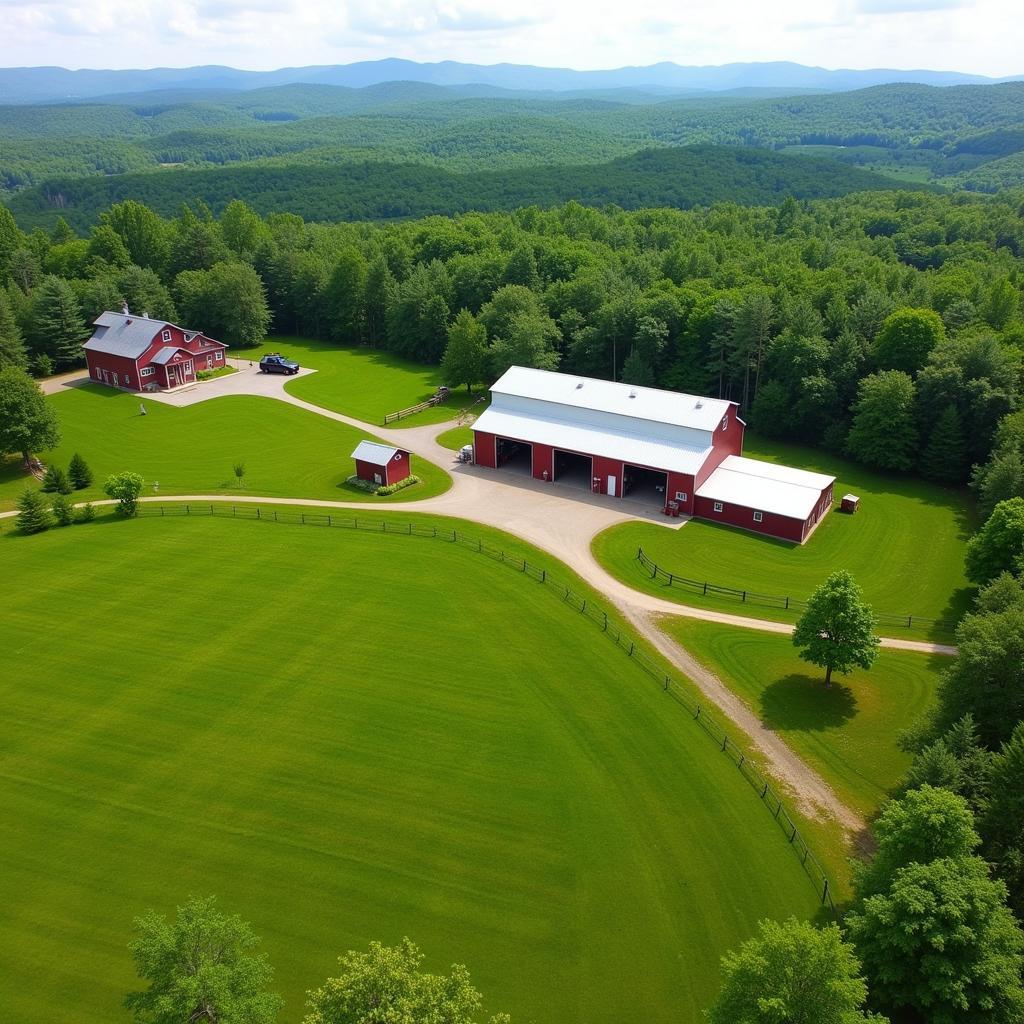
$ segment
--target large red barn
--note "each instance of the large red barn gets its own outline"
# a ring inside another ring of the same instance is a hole
[[[745,425],[734,402],[514,366],[491,387],[491,405],[474,424],[474,455],[477,465],[529,472],[535,479],[576,483],[596,493],[658,503],[668,513],[693,516],[803,543],[832,504],[834,478],[741,457]]]
[[[224,368],[226,345],[195,331],[189,331],[169,322],[133,314],[126,308],[120,313],[104,312],[94,322],[94,333],[84,346],[89,375],[96,382],[132,391],[171,389],[195,383],[198,371]]]

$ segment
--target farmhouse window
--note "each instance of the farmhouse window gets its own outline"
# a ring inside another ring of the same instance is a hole
[[[141,377],[146,377],[154,375],[156,371],[154,366],[148,366],[141,369],[140,374]]]
[[[679,502],[685,502],[688,500],[688,496],[687,492],[676,491],[675,496],[675,500]]]
[[[714,512],[721,513],[723,510],[723,503],[719,502],[714,502],[713,508]]]
[[[166,329],[162,331],[162,340],[165,342],[171,342],[171,331]]]
[[[755,511],[753,514],[753,521],[760,524],[763,520],[763,513],[759,511]]]

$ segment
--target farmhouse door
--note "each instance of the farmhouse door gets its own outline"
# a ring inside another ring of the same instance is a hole
[[[617,477],[613,475],[609,475],[607,479],[607,494],[610,496],[616,496],[617,484]]]

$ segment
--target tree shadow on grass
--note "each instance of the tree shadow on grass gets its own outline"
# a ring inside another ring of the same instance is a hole
[[[760,711],[763,724],[774,730],[816,731],[839,728],[854,718],[858,710],[857,700],[852,690],[840,682],[834,681],[831,687],[826,690],[823,677],[813,677],[800,673],[793,673],[771,683],[761,694]]]

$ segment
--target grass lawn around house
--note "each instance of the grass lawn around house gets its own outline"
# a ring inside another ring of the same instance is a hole
[[[728,757],[612,643],[553,591],[463,545],[397,535],[208,518],[146,518],[125,522],[105,513],[94,523],[31,536],[0,535],[7,596],[0,632],[3,649],[0,794],[9,824],[0,833],[7,896],[0,903],[0,975],[6,979],[8,1016],[22,1024],[49,1024],[72,1004],[78,1024],[112,1021],[135,981],[127,948],[133,917],[149,907],[169,913],[191,893],[217,893],[224,908],[251,921],[275,970],[274,985],[286,998],[282,1024],[301,1020],[304,993],[332,972],[341,951],[408,935],[424,948],[429,970],[465,961],[487,999],[486,1010],[541,1024],[697,1023],[719,988],[718,957],[753,933],[758,918],[815,915],[818,901],[790,845]],[[498,532],[448,519],[473,534],[551,565],[552,559]],[[167,623],[182,602],[206,612],[183,633]]]
[[[833,570],[849,569],[876,612],[955,621],[968,609],[973,591],[962,572],[965,545],[976,525],[973,502],[966,490],[941,488],[910,477],[883,475],[815,449],[762,441],[748,436],[744,455],[836,476],[836,505],[803,547],[709,522],[694,519],[675,531],[644,523],[628,523],[610,528],[593,539],[593,554],[610,573],[629,585],[668,600],[779,621],[794,621],[799,613],[723,595],[709,595],[651,580],[636,558],[638,546],[664,570],[693,579],[762,594],[806,599]],[[841,496],[849,491],[861,496],[860,510],[852,516],[836,511]],[[887,623],[884,632],[937,633],[927,625],[912,631]]]
[[[286,382],[285,391],[301,399],[372,424],[382,425],[385,415],[403,410],[428,400],[443,382],[439,367],[411,362],[379,349],[347,346],[306,338],[276,336],[251,349],[231,349],[229,358],[256,361],[266,352],[277,351],[318,372]],[[480,396],[479,390],[468,395],[464,387],[453,391],[451,397],[444,403],[387,425],[392,428],[442,423],[454,418]]]
[[[788,636],[668,616],[659,620],[662,629],[723,680],[758,716],[826,779],[843,800],[866,816],[872,815],[908,770],[912,758],[897,748],[897,735],[931,707],[941,671],[949,662],[949,658],[883,649],[870,671],[856,670],[848,676],[834,676],[831,688],[825,689],[823,671],[801,659]]]
[[[49,398],[61,421],[62,443],[55,452],[37,453],[45,464],[56,463],[66,468],[74,451],[80,453],[93,471],[94,483],[88,490],[74,492],[74,501],[102,498],[102,482],[112,473],[130,470],[144,475],[147,495],[154,493],[153,483],[159,483],[159,494],[246,494],[389,503],[417,500],[444,492],[452,482],[445,471],[414,455],[411,470],[423,480],[388,497],[373,496],[344,482],[355,470],[350,454],[368,433],[272,399],[244,396],[227,396],[179,409],[99,385],[67,389]],[[24,473],[18,456],[0,464],[0,511],[11,509],[23,488],[36,482]],[[241,459],[247,465],[243,488],[238,486],[232,466]],[[139,415],[140,400],[146,405],[147,416]]]

